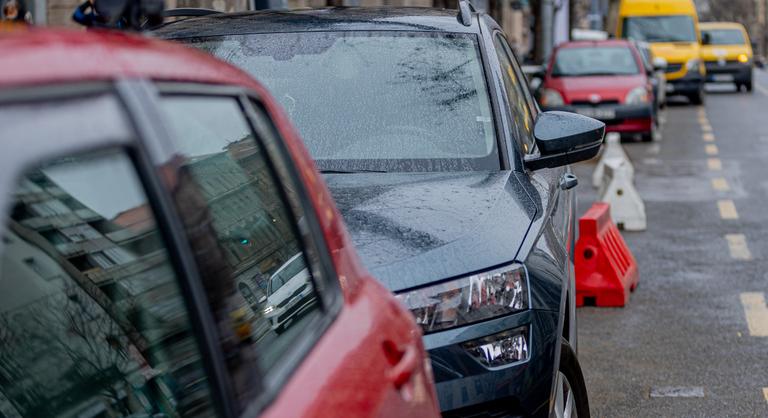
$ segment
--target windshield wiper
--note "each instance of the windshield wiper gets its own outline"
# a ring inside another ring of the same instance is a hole
[[[322,169],[318,171],[322,174],[344,174],[367,173],[386,173],[386,171],[378,170],[367,170],[363,169],[359,170],[340,170],[326,169]]]

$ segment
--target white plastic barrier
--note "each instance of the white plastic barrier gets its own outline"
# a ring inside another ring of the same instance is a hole
[[[624,158],[610,158],[605,160],[603,183],[599,191],[599,200],[610,204],[612,218],[619,228],[629,231],[643,231],[647,228],[645,205],[634,186],[630,164]]]
[[[634,177],[634,169],[626,153],[621,145],[621,138],[619,133],[611,132],[606,135],[605,144],[599,161],[593,173],[592,182],[594,188],[600,188],[603,184],[605,160],[619,158],[624,160],[628,166],[630,179],[633,181]]]

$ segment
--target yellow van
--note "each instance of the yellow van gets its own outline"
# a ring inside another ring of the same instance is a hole
[[[683,95],[688,97],[693,104],[701,104],[705,100],[704,87],[706,71],[700,57],[700,37],[697,14],[693,0],[621,0],[617,12],[615,34],[617,38],[626,38],[649,43],[654,56],[663,58],[667,63],[666,69],[667,91],[668,95]]]
[[[709,22],[700,24],[702,42],[701,55],[707,71],[707,81],[734,83],[739,90],[743,85],[748,92],[752,91],[752,81],[753,53],[748,34],[743,25],[729,22]]]

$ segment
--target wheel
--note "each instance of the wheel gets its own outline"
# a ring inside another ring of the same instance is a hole
[[[749,80],[749,81],[743,84],[743,85],[746,89],[747,92],[753,92],[753,85],[752,80]]]
[[[696,105],[700,105],[704,104],[705,98],[705,94],[702,86],[699,91],[688,96],[688,97],[692,104]]]
[[[588,398],[586,387],[581,369],[577,359],[570,346],[564,338],[561,344],[560,364],[555,383],[555,399],[553,413],[549,416],[559,418],[574,418],[579,417],[586,418],[590,417]]]

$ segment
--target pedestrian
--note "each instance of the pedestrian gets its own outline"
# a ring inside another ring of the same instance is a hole
[[[27,9],[24,0],[4,0],[2,4],[2,15],[0,19],[4,22],[8,22],[26,24],[31,23],[31,14]]]

